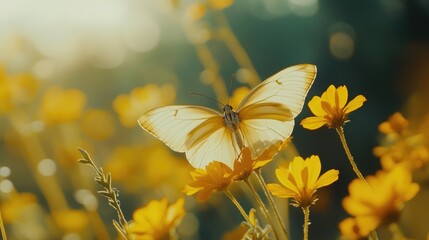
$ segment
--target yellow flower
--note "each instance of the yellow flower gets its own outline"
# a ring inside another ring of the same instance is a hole
[[[55,212],[53,216],[54,219],[56,224],[62,231],[67,232],[82,232],[89,224],[88,216],[85,211],[81,210],[77,210],[72,209],[68,210],[64,210]]]
[[[240,102],[247,96],[250,91],[251,90],[247,87],[240,87],[236,89],[235,89],[230,99],[229,98],[229,103],[234,109],[238,109]]]
[[[231,182],[233,177],[233,172],[226,164],[217,161],[213,161],[207,165],[205,170],[201,169],[195,169],[191,174],[193,180],[189,184],[185,186],[184,192],[188,195],[193,195],[198,193],[197,198],[200,201],[204,201],[208,199],[212,192],[225,190]]]
[[[184,199],[182,198],[178,199],[175,203],[169,206],[166,197],[160,201],[152,200],[144,207],[136,210],[133,215],[133,221],[129,227],[129,231],[136,240],[153,240],[176,239],[174,230],[179,225],[185,214],[184,206]]]
[[[399,135],[403,133],[407,129],[409,125],[409,121],[406,119],[404,117],[401,113],[397,112],[396,112],[388,118],[388,121],[386,121],[380,124],[378,128],[381,133],[388,134],[392,134]]]
[[[191,167],[184,159],[177,157],[170,152],[167,147],[160,143],[144,146],[122,146],[115,148],[111,155],[106,162],[105,170],[112,173],[113,180],[121,182],[128,192],[133,192],[138,191],[144,188],[152,188],[156,189],[163,188],[174,188],[175,191],[183,189],[190,178],[189,174]]]
[[[366,239],[366,236],[369,235],[369,234],[371,230],[367,228],[363,228],[362,230],[361,225],[364,227],[366,225],[358,224],[356,219],[354,218],[349,217],[340,222],[339,225],[340,230],[342,238],[341,239],[351,240]]]
[[[282,185],[276,184],[268,184],[267,187],[273,195],[283,198],[293,198],[294,202],[294,206],[307,207],[314,204],[317,199],[315,195],[317,189],[331,184],[337,180],[338,178],[339,171],[332,169],[320,176],[321,167],[320,158],[316,155],[314,155],[309,158],[304,159],[298,156],[293,159],[288,168],[280,167],[276,169],[276,176]]]
[[[207,11],[207,5],[203,3],[193,3],[187,7],[186,14],[186,15],[189,19],[193,21],[197,21],[203,18],[205,15]]]
[[[13,109],[16,103],[20,103],[27,102],[33,99],[37,92],[38,88],[38,83],[32,75],[26,74],[8,75],[5,70],[1,65],[0,67],[0,113],[7,113]]]
[[[1,202],[0,209],[3,219],[5,223],[12,223],[21,220],[25,217],[27,213],[31,211],[31,208],[34,208],[38,203],[37,197],[32,193],[16,193],[11,196],[8,200]]]
[[[402,167],[397,167],[388,172],[380,171],[374,176],[367,177],[368,184],[358,179],[353,180],[349,186],[349,195],[343,199],[343,207],[349,214],[355,218],[355,224],[360,233],[366,235],[371,231],[384,224],[388,224],[392,222],[396,221],[405,202],[413,198],[419,190],[419,185],[412,182],[412,178],[411,173]],[[342,223],[346,225],[351,223]],[[349,229],[345,227],[343,229]]]
[[[94,140],[104,140],[108,139],[114,135],[115,131],[115,126],[114,121],[112,116],[109,112],[99,109],[91,109],[84,113],[81,124],[81,127],[84,133]]]
[[[233,179],[237,181],[242,180],[246,180],[250,175],[253,171],[261,168],[267,164],[272,161],[273,157],[278,153],[279,149],[283,145],[279,143],[271,145],[267,150],[265,150],[263,154],[256,159],[251,159],[251,152],[249,148],[245,147],[242,151],[240,159],[237,159],[234,163],[233,175]]]
[[[137,120],[141,115],[147,111],[160,106],[172,104],[175,100],[176,95],[175,88],[171,85],[167,84],[160,86],[160,87],[154,84],[149,84],[145,86],[140,88],[136,88],[131,91],[130,95],[120,95],[116,97],[113,103],[114,110],[119,114],[121,123],[126,127],[132,128],[137,124]]]
[[[86,97],[84,93],[77,89],[72,89],[64,90],[60,88],[56,87],[52,87],[46,91],[42,98],[42,102],[39,111],[39,113],[43,121],[48,124],[59,124],[69,122],[76,120],[80,117],[86,102]]]
[[[208,0],[208,2],[211,6],[213,8],[217,10],[225,9],[226,8],[230,6],[234,3],[234,0]]]
[[[414,170],[419,168],[429,161],[429,152],[425,138],[422,134],[416,134],[409,130],[408,126],[409,124],[407,120],[399,113],[396,113],[389,117],[388,121],[381,123],[379,127],[380,132],[386,134],[382,141],[382,145],[375,147],[373,151],[374,155],[380,158],[383,169],[390,170],[398,165],[402,165],[411,170]]]
[[[328,89],[323,93],[321,97],[317,96],[314,96],[308,105],[311,111],[315,116],[305,118],[301,122],[302,126],[307,129],[314,130],[319,128],[325,125],[329,128],[338,128],[347,122],[347,118],[349,113],[356,110],[362,106],[366,99],[363,95],[359,95],[352,100],[348,104],[348,91],[346,86],[341,86],[336,88],[331,84]]]

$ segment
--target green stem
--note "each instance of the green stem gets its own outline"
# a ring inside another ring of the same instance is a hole
[[[230,191],[226,189],[225,191],[224,189],[224,192],[230,199],[240,212],[245,220],[250,224],[251,222],[247,214],[242,207],[235,197],[234,197]]]
[[[302,207],[303,212],[304,216],[303,233],[303,238],[304,240],[308,240],[308,234],[309,218],[310,211],[309,210],[309,206],[305,206],[307,207]]]
[[[287,231],[283,222],[281,218],[278,210],[274,202],[274,200],[271,194],[268,190],[265,183],[259,168],[259,170],[258,170],[254,172],[267,198],[270,204],[270,205],[274,212],[280,224],[285,235],[286,239],[289,239]]]
[[[347,143],[346,140],[344,132],[343,127],[337,127],[336,130],[339,136],[344,149],[346,154],[349,161],[352,166],[353,170],[360,180],[361,180],[367,183],[368,184],[367,182],[359,170],[357,166],[351,153]]]
[[[249,181],[247,178],[245,181],[246,184],[250,189],[259,205],[265,217],[268,221],[270,225],[271,225],[276,239],[279,239],[278,233],[274,227],[273,221],[272,220],[265,205],[260,197],[253,186]]]

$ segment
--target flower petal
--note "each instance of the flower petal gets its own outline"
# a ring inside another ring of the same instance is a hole
[[[323,126],[328,123],[324,117],[312,116],[314,117],[308,117],[304,119],[301,121],[301,125],[305,128],[310,130],[314,130],[319,128]]]
[[[308,171],[308,178],[307,185],[308,189],[313,189],[317,180],[319,177],[321,169],[321,163],[319,157],[316,155],[312,155],[310,158],[305,161]]]
[[[296,193],[287,188],[284,187],[278,184],[267,184],[267,187],[270,192],[275,196],[283,198],[292,198],[292,197],[296,196]]]
[[[296,185],[289,180],[289,175],[290,173],[288,169],[281,167],[280,167],[276,169],[276,175],[281,184],[282,184],[287,188],[296,193],[298,193],[298,189],[297,189]]]
[[[329,185],[334,182],[338,180],[339,171],[337,170],[332,169],[326,172],[322,175],[320,177],[315,184],[315,189],[316,189]]]
[[[341,109],[346,105],[348,98],[348,90],[346,86],[339,86],[337,90],[337,92],[339,99],[338,107]]]
[[[326,115],[326,112],[322,109],[321,104],[322,100],[319,96],[315,96],[309,101],[308,105],[311,111],[314,115],[322,117],[322,116]]]
[[[346,114],[356,110],[361,107],[366,100],[366,98],[362,95],[358,95],[345,106],[343,111],[346,113]]]
[[[330,85],[326,91],[322,94],[322,101],[328,102],[331,106],[335,106],[335,101],[336,89],[334,85]]]

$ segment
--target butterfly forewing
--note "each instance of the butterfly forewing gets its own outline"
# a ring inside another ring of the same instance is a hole
[[[154,109],[141,116],[138,121],[141,127],[162,141],[173,150],[179,152],[185,152],[188,148],[185,143],[189,132],[193,130],[206,120],[213,117],[222,118],[222,115],[218,112],[206,107],[187,105],[174,105]]]
[[[239,112],[248,106],[259,103],[276,103],[284,105],[289,108],[292,115],[294,117],[301,111],[304,103],[305,97],[315,78],[317,71],[316,66],[311,64],[302,64],[298,65],[292,66],[281,71],[267,79],[254,88],[241,102],[237,111]]]
[[[238,111],[240,119],[240,127],[244,140],[246,146],[250,148],[253,158],[258,157],[268,148],[272,145],[283,141],[292,134],[294,123],[294,119],[301,111],[304,103],[305,97],[315,78],[316,74],[316,66],[309,64],[302,64],[287,68],[269,78],[254,88],[243,100],[240,104]]]

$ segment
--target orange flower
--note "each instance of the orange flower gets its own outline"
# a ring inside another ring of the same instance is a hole
[[[276,170],[276,176],[282,185],[276,184],[268,184],[267,187],[273,195],[283,198],[293,198],[295,207],[307,207],[315,203],[317,199],[315,195],[317,189],[329,185],[338,180],[339,170],[330,170],[322,175],[320,177],[321,165],[318,155],[314,155],[309,158],[304,159],[298,156],[293,159],[288,168],[280,167]]]
[[[114,135],[115,131],[115,124],[112,116],[109,112],[99,109],[91,109],[84,113],[81,125],[83,132],[91,138],[95,140],[104,140],[108,139]]]
[[[267,164],[272,161],[273,157],[278,153],[280,147],[284,145],[279,143],[277,144],[273,144],[271,147],[264,151],[264,153],[256,159],[252,159],[250,149],[246,147],[242,149],[241,157],[234,162],[233,179],[237,181],[242,180],[246,180],[254,170],[258,170]]]
[[[426,140],[423,135],[414,133],[408,128],[409,122],[400,113],[396,113],[389,117],[388,121],[384,122],[379,125],[379,132],[386,134],[382,140],[382,145],[375,147],[373,151],[374,155],[380,158],[383,169],[388,170],[392,169],[398,165],[402,165],[411,170],[414,170],[419,168],[429,161],[429,149],[428,151]]]
[[[84,93],[77,89],[72,89],[64,90],[57,87],[53,87],[48,89],[43,96],[41,106],[39,110],[40,117],[48,124],[59,124],[69,122],[76,120],[80,117],[86,102],[86,97]]]
[[[348,91],[346,86],[341,86],[336,88],[331,84],[328,89],[323,93],[321,97],[315,95],[308,104],[311,111],[315,116],[305,118],[301,122],[302,126],[307,129],[314,130],[319,128],[325,125],[329,128],[339,128],[347,122],[348,114],[356,110],[362,106],[366,99],[363,95],[359,95],[349,102],[347,104],[348,98]]]
[[[388,118],[388,121],[386,121],[380,124],[378,128],[381,133],[388,134],[392,134],[399,135],[403,133],[407,129],[409,125],[409,121],[406,119],[404,117],[401,113],[397,112],[396,112]]]
[[[224,191],[229,185],[232,181],[233,177],[233,172],[226,164],[217,161],[213,161],[207,165],[205,170],[201,169],[195,169],[191,174],[193,181],[186,185],[184,191],[187,195],[193,195],[198,193],[197,198],[199,201],[203,201],[207,200],[211,193],[218,191]]]
[[[367,177],[368,184],[358,179],[353,180],[349,186],[349,195],[343,199],[343,206],[346,211],[355,218],[354,222],[343,223],[343,230],[347,232],[348,226],[355,224],[355,229],[360,230],[352,232],[355,234],[359,233],[363,237],[369,234],[370,231],[374,230],[381,225],[390,223],[396,221],[404,204],[415,196],[419,190],[419,185],[412,182],[412,178],[411,173],[401,166],[399,166],[388,172],[380,171],[374,176]]]
[[[160,201],[152,200],[144,207],[136,210],[133,215],[133,221],[129,227],[129,231],[136,240],[153,240],[176,239],[175,233],[175,229],[180,223],[185,214],[185,211],[183,207],[184,203],[184,199],[182,198],[178,199],[175,203],[169,206],[166,197]]]
[[[113,103],[114,110],[119,114],[122,125],[129,128],[134,127],[137,123],[137,119],[144,113],[149,110],[163,105],[167,105],[173,103],[176,96],[176,92],[174,86],[167,84],[160,86],[153,84],[149,84],[143,87],[133,89],[129,95],[120,95],[116,97]]]

